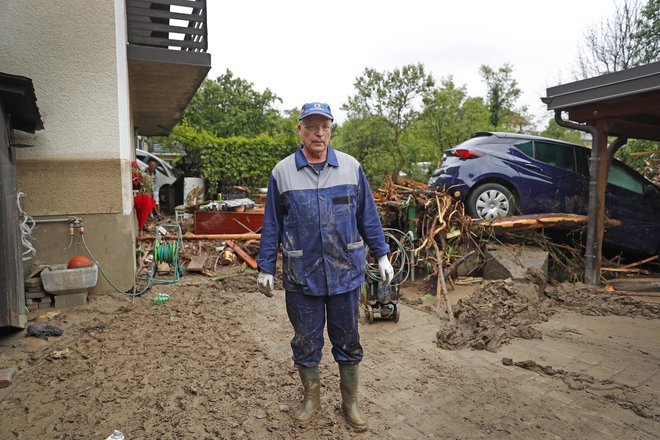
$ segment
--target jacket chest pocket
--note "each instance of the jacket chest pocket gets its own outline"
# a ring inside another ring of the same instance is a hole
[[[343,196],[337,196],[332,198],[332,210],[335,215],[347,215],[355,212],[355,196],[351,195],[345,195]]]

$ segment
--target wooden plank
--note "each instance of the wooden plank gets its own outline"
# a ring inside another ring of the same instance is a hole
[[[193,48],[206,49],[206,42],[201,43],[195,42],[188,40],[176,40],[164,38],[146,37],[142,37],[135,35],[131,35],[129,39],[130,42],[134,44],[153,45],[161,46],[165,47],[169,46],[173,46],[185,48]]]
[[[257,264],[255,260],[241,248],[231,240],[228,240],[224,243],[233,250],[240,258],[244,260],[249,267],[256,270],[257,268]]]
[[[169,32],[190,35],[201,35],[206,36],[207,32],[205,28],[195,28],[187,26],[180,26],[134,21],[129,20],[128,27],[129,35],[136,34],[132,31],[152,31]]]
[[[193,256],[186,268],[187,272],[202,272],[205,265],[208,259],[208,255],[204,254],[200,255]]]
[[[660,297],[660,291],[646,292],[635,292],[623,291],[625,292],[616,291],[615,293],[619,295],[625,296],[646,297],[651,297],[656,298]]]
[[[129,4],[139,4],[144,5],[148,7],[152,4],[173,5],[187,7],[191,7],[195,9],[205,9],[206,4],[206,0],[128,0]]]
[[[10,326],[22,328],[27,324],[27,315],[25,311],[25,296],[23,274],[22,249],[20,239],[21,235],[18,223],[19,215],[17,201],[16,165],[12,149],[8,146],[11,127],[9,115],[5,113],[5,107],[0,99],[0,327]]]
[[[182,240],[238,240],[242,241],[251,240],[259,240],[262,234],[197,234],[187,233],[182,236]],[[137,241],[151,241],[155,240],[155,235],[151,234],[137,236]],[[177,235],[159,235],[161,239],[176,240],[177,239]]]
[[[158,10],[132,6],[129,4],[127,7],[127,17],[136,16],[142,16],[147,17],[171,19],[184,20],[194,22],[205,22],[206,20],[204,16],[198,15],[194,15],[182,13],[177,13],[166,11],[158,11]]]
[[[660,278],[624,278],[620,279],[614,279],[607,281],[607,285],[617,290],[640,292],[660,292]]]

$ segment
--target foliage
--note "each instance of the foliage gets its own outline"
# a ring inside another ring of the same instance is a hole
[[[649,0],[641,10],[637,22],[637,28],[633,35],[633,39],[637,40],[640,44],[641,52],[640,62],[643,64],[657,61],[660,57],[660,0]]]
[[[490,112],[490,122],[493,127],[499,128],[506,118],[511,119],[515,112],[513,106],[521,93],[516,80],[512,77],[513,67],[506,62],[503,66],[496,70],[487,65],[482,65],[480,69],[480,73],[487,87],[487,97],[486,101]]]
[[[332,142],[333,146],[355,157],[362,165],[370,181],[378,186],[382,181],[382,177],[389,174],[394,166],[393,157],[386,152],[386,147],[392,144],[392,129],[380,118],[368,116],[367,117],[347,119],[343,125],[337,129],[333,135]]]
[[[590,142],[586,143],[582,138],[582,132],[577,130],[563,127],[559,126],[553,118],[548,121],[547,127],[539,135],[553,139],[561,140],[575,144],[579,145],[588,146],[590,147]]]
[[[280,117],[277,110],[272,107],[277,102],[281,102],[280,98],[266,88],[262,93],[255,90],[253,84],[243,79],[234,77],[232,71],[228,70],[215,80],[205,80],[186,109],[184,116],[191,125],[207,131],[212,134],[219,137],[240,136],[250,137],[265,133],[276,134],[280,128]]]
[[[660,143],[656,142],[636,139],[631,139],[615,153],[615,157],[643,174],[648,178],[652,180],[656,179],[660,172],[660,162],[658,158],[660,155]]]
[[[255,173],[263,173],[262,178],[254,179],[254,173],[247,173],[245,178],[237,178],[232,170],[216,167],[212,169],[203,161],[212,155],[205,146],[219,146],[231,141],[220,141],[221,138],[232,139],[240,137],[259,139],[254,141],[258,146],[257,150],[271,144],[281,146],[297,145],[298,141],[295,128],[297,123],[297,109],[286,110],[283,117],[272,105],[282,100],[268,89],[262,92],[255,91],[252,83],[234,76],[228,69],[225,74],[214,80],[205,80],[186,109],[184,117],[180,123],[172,129],[169,137],[150,138],[150,142],[157,142],[167,150],[184,152],[183,157],[177,160],[175,164],[186,176],[205,175],[211,180],[211,185],[220,180],[234,184],[246,184],[250,182],[266,184],[270,170],[261,163],[255,163]],[[275,153],[272,159],[265,162],[274,165],[281,157]],[[239,157],[225,163],[234,163],[244,157]],[[224,151],[224,159],[232,147],[228,147]],[[228,175],[216,176],[219,171]],[[242,152],[239,147],[236,152]]]
[[[422,64],[411,64],[382,73],[370,68],[365,69],[362,76],[358,77],[354,84],[357,93],[348,99],[348,103],[341,107],[348,112],[348,118],[363,119],[377,118],[386,124],[391,134],[386,137],[391,143],[382,146],[383,159],[391,164],[390,174],[395,180],[406,162],[406,154],[401,143],[404,133],[419,116],[418,108],[423,98],[427,96],[434,84],[433,78],[426,74]]]
[[[434,147],[434,154],[423,158],[429,160],[434,160],[437,165],[439,157],[445,149],[454,146],[470,137],[472,133],[491,129],[489,109],[483,103],[482,99],[469,97],[465,86],[456,87],[451,76],[441,81],[441,87],[435,89],[424,101],[425,107],[417,127],[424,133]]]
[[[527,106],[523,106],[515,110],[508,108],[503,110],[499,129],[506,132],[525,133],[530,133],[533,129],[533,117],[529,112]]]
[[[660,0],[650,0],[642,8],[637,0],[625,0],[622,4],[616,6],[614,17],[605,20],[599,24],[590,26],[585,33],[585,42],[578,49],[576,78],[582,79],[622,70],[655,61],[660,58],[660,26],[658,18],[660,14]]]
[[[285,137],[280,137],[264,134],[251,138],[239,136],[220,138],[202,129],[198,129],[188,124],[181,124],[174,128],[172,135],[178,138],[185,139],[187,154],[197,157],[200,165],[200,174],[206,178],[210,193],[216,193],[218,188],[229,188],[235,185],[254,187],[260,187],[267,186],[270,172],[277,162],[296,150],[295,144],[287,143]]]

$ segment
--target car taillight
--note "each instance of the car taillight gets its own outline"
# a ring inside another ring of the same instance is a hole
[[[483,156],[483,153],[474,150],[462,149],[452,150],[453,155],[458,156],[461,160],[465,160]]]

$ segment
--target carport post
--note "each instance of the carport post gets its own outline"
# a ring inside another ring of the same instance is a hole
[[[592,143],[592,159],[590,165],[590,171],[591,177],[589,189],[587,245],[585,256],[585,283],[595,285],[599,284],[602,258],[602,244],[604,232],[605,216],[605,196],[610,165],[617,150],[627,143],[627,137],[623,136],[618,137],[608,147],[606,130],[608,122],[605,118],[595,121],[594,126],[598,132]],[[597,157],[596,162],[593,157]]]
[[[590,178],[589,187],[587,235],[585,258],[585,283],[595,285],[599,283],[600,277],[602,242],[604,227],[605,211],[604,207],[605,201],[605,193],[609,163],[609,157],[607,153],[607,137],[604,132],[603,121],[599,119],[594,125],[597,131],[593,133],[591,158],[590,163]]]

